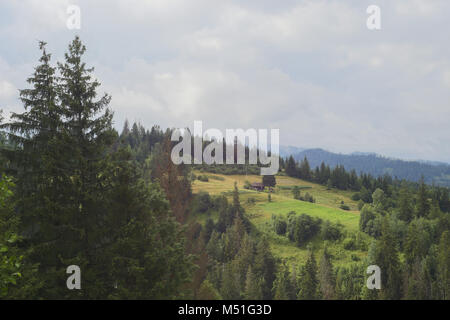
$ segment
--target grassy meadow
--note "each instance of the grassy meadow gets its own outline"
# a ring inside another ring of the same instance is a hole
[[[307,253],[306,246],[298,247],[285,236],[277,235],[273,230],[271,223],[271,215],[285,215],[293,210],[298,214],[304,213],[320,219],[342,224],[348,238],[358,232],[359,214],[356,201],[351,200],[352,192],[333,189],[329,190],[325,186],[286,176],[276,176],[276,186],[271,196],[271,202],[268,201],[268,192],[261,192],[244,189],[245,182],[261,182],[262,177],[257,175],[225,175],[197,172],[193,172],[197,175],[208,175],[208,182],[196,180],[192,182],[193,194],[203,191],[212,195],[224,194],[231,201],[235,181],[239,190],[241,205],[245,208],[246,214],[254,228],[253,232],[264,234],[269,240],[270,248],[275,256],[288,262],[301,264],[305,262]],[[323,250],[323,246],[327,244],[327,249],[333,256],[334,263],[341,265],[364,258],[367,252],[345,250],[341,241],[336,243],[327,242],[326,244],[320,239],[313,239],[312,244],[317,254]],[[303,195],[307,192],[315,198],[316,202],[312,203],[293,199],[292,190],[293,186],[299,186]],[[217,222],[218,214],[213,212],[209,214],[200,214],[191,218],[203,224],[209,216]],[[350,211],[343,210],[339,207],[343,202],[350,207]]]

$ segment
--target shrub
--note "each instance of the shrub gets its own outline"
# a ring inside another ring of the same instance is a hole
[[[300,200],[300,188],[298,186],[294,186],[292,190],[292,192],[294,199]]]
[[[351,199],[355,201],[359,201],[361,198],[359,193],[354,193],[351,198]]]
[[[199,175],[197,178],[199,181],[208,182],[209,180],[207,175]]]
[[[300,216],[294,215],[289,216],[288,227],[287,225],[288,236],[290,240],[294,242],[299,246],[303,245],[307,241],[314,237],[320,230],[321,219],[314,218],[306,214],[301,214]]]
[[[213,205],[209,193],[201,191],[197,196],[197,211],[203,213],[209,210]]]
[[[356,250],[357,248],[356,244],[355,239],[351,238],[346,238],[345,240],[344,238],[343,245],[344,249],[349,250]]]
[[[273,227],[276,234],[281,235],[285,235],[287,230],[287,222],[283,219],[279,217],[276,216],[272,216],[273,220]]]
[[[349,211],[350,209],[350,207],[348,205],[342,204],[341,203],[340,208],[343,210]]]
[[[343,226],[339,224],[334,224],[327,220],[321,225],[321,238],[324,240],[336,241],[340,239],[342,236],[342,231],[341,231]]]

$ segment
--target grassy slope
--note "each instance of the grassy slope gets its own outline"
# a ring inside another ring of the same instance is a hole
[[[235,181],[240,191],[240,201],[256,231],[264,234],[269,238],[271,249],[275,256],[296,263],[304,263],[307,252],[306,247],[299,248],[285,237],[275,234],[271,227],[271,214],[286,214],[292,210],[299,214],[304,213],[323,219],[341,223],[348,232],[358,231],[359,214],[356,202],[350,199],[351,192],[335,190],[328,190],[323,186],[302,180],[285,176],[276,176],[277,187],[272,197],[272,202],[268,202],[267,193],[243,189],[245,181],[260,182],[262,176],[250,175],[230,175],[230,176],[207,173],[210,181],[204,182],[196,180],[193,184],[193,192],[205,191],[213,195],[224,194],[230,197]],[[364,252],[344,250],[340,244],[331,244],[328,248],[334,256],[334,262],[339,265],[350,262],[352,254],[361,258],[365,256]],[[301,193],[309,192],[316,200],[316,204],[293,199],[290,187],[295,185],[302,187]],[[318,239],[312,242],[318,253],[323,247],[323,243]],[[345,211],[339,208],[342,201],[350,207],[352,211]],[[207,219],[206,215],[194,217],[196,220],[202,223]],[[247,198],[256,199],[254,204],[248,203]],[[212,218],[217,220],[217,216],[213,214]]]

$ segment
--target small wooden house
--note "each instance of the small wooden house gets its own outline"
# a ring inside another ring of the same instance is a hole
[[[264,186],[263,184],[258,182],[255,182],[251,184],[251,188],[254,190],[258,191],[262,191],[264,190]]]

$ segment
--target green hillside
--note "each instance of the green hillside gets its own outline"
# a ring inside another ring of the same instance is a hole
[[[335,243],[328,243],[327,248],[334,255],[334,260],[337,265],[343,264],[363,258],[367,252],[355,250],[344,250],[344,242],[358,233],[359,215],[356,202],[350,199],[352,192],[333,189],[329,190],[323,186],[295,178],[284,176],[276,176],[277,184],[271,195],[271,202],[268,201],[268,191],[260,192],[252,190],[244,189],[245,182],[261,182],[261,176],[253,175],[225,175],[195,172],[194,175],[203,175],[208,177],[208,181],[195,180],[192,185],[194,194],[201,192],[207,192],[212,195],[225,195],[230,201],[235,181],[239,190],[240,201],[252,225],[254,232],[267,236],[273,254],[277,257],[295,263],[302,264],[306,260],[307,252],[306,246],[299,247],[285,236],[276,235],[272,226],[272,215],[286,215],[293,211],[299,214],[304,214],[343,225],[343,231],[346,236],[342,241]],[[294,199],[291,191],[294,186],[299,186],[302,194],[308,193],[313,196],[316,202],[312,203]],[[324,242],[319,239],[313,239],[311,242],[318,256],[321,252]],[[209,215],[205,214],[200,214],[191,218],[203,224]],[[339,209],[343,201],[352,211]],[[210,213],[210,217],[217,222],[217,213]],[[360,237],[368,238],[366,235],[359,234]]]

